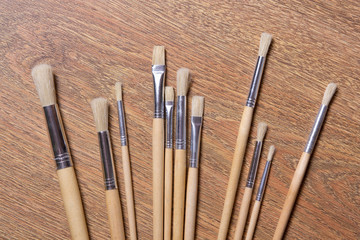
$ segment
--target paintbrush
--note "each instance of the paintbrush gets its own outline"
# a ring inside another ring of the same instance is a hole
[[[192,105],[191,128],[190,155],[190,161],[189,165],[187,185],[186,202],[185,225],[184,236],[184,240],[192,240],[195,238],[196,216],[197,206],[198,184],[198,170],[200,150],[201,137],[202,125],[204,106],[204,97],[194,96],[192,99]]]
[[[119,121],[120,136],[122,155],[123,170],[125,189],[127,208],[130,235],[130,239],[137,239],[136,220],[135,211],[133,190],[132,181],[131,167],[130,160],[128,145],[126,129],[125,115],[123,102],[122,95],[122,85],[120,82],[116,82],[115,87],[115,92],[117,100],[118,115]]]
[[[273,239],[275,240],[282,239],[284,233],[296,199],[297,195],[305,174],[309,161],[310,157],[315,145],[326,115],[328,108],[328,106],[336,90],[337,86],[335,83],[330,83],[327,87],[323,97],[322,104],[320,108],[308,140],[303,153],[300,159],[295,172],[287,195],[280,217]]]
[[[117,183],[112,151],[111,146],[110,135],[108,129],[108,109],[107,100],[103,98],[96,98],[91,101],[91,106],[98,135],[100,151],[101,161],[102,165],[105,188],[105,194],[110,228],[111,238],[115,240],[121,239],[125,239],[124,227],[120,199]]]
[[[244,108],[238,134],[229,180],[220,224],[218,236],[218,240],[225,240],[227,235],[233,207],[237,189],[245,151],[247,144],[248,137],[252,121],[252,118],[255,105],[261,80],[266,58],[267,53],[271,42],[272,36],[266,32],[261,35],[258,57],[246,105]]]
[[[54,155],[61,192],[72,239],[77,239],[81,240],[85,239],[89,239],[85,217],[79,189],[74,169],[66,136],[59,109],[56,100],[56,94],[52,70],[51,66],[46,64],[36,65],[32,70],[32,75],[44,112]]]

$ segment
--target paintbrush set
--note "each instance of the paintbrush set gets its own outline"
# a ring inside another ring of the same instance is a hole
[[[196,238],[198,199],[202,199],[199,195],[199,186],[211,188],[204,183],[200,185],[201,179],[200,174],[202,135],[203,123],[206,116],[204,96],[194,96],[188,100],[188,94],[191,83],[191,71],[186,68],[181,68],[177,71],[176,88],[165,86],[166,74],[165,47],[156,45],[153,49],[152,63],[153,95],[154,101],[152,135],[152,176],[148,176],[152,183],[152,227],[154,240],[191,240]],[[128,235],[130,239],[138,239],[134,195],[134,190],[126,123],[125,106],[123,99],[123,84],[115,81],[114,85],[119,126],[120,142],[112,146],[108,126],[109,112],[108,100],[100,97],[91,100],[91,107],[98,141],[100,161],[99,166],[102,170],[108,221],[111,239],[125,239],[124,214],[128,222]],[[57,104],[52,67],[46,64],[40,64],[33,68],[32,75],[44,112],[64,205],[72,239],[89,239],[86,220],[80,192],[59,108]],[[247,100],[244,106],[234,150],[233,158],[221,215],[217,240],[228,240],[228,233],[244,158],[263,72],[272,39],[271,34],[263,33],[260,40],[258,56]],[[267,157],[263,172],[255,194],[257,170],[262,163],[262,151],[268,126],[264,121],[257,124],[257,135],[247,178],[236,223],[234,239],[239,240],[244,237],[248,240],[253,239],[270,171],[270,167],[275,153],[275,146],[271,145],[268,149]],[[273,238],[277,240],[282,239],[314,148],[332,98],[336,90],[336,84],[330,83],[327,88],[312,130],[293,177]],[[125,201],[120,199],[119,188],[113,153],[113,147],[121,146],[121,151],[124,183]],[[191,108],[191,114],[188,118],[188,104]],[[126,206],[126,211],[122,211],[122,201]],[[254,203],[250,212],[252,200]],[[188,139],[187,132],[191,133]]]

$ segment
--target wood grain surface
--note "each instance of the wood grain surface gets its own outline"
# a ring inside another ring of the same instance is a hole
[[[360,131],[359,127],[360,85],[360,2],[355,0],[343,1],[328,0],[316,1],[146,1],[52,0],[33,1],[27,0],[1,0],[0,5],[0,134],[0,239],[70,239],[70,234],[66,219],[42,110],[30,73],[32,67],[39,63],[50,63],[54,69],[58,99],[72,154],[84,204],[91,239],[110,239],[97,137],[89,102],[94,97],[107,97],[110,102],[110,129],[123,207],[127,237],[129,235],[121,159],[121,148],[113,87],[116,81],[122,80],[129,141],[139,239],[152,239],[152,171],[151,142],[153,107],[153,87],[151,73],[152,49],[154,45],[165,45],[167,50],[167,85],[176,86],[176,70],[182,66],[192,69],[192,82],[188,96],[205,95],[205,107],[199,179],[199,198],[196,233],[196,239],[216,239],[239,123],[256,61],[260,35],[264,31],[273,34],[274,40],[270,49],[252,125],[264,120],[269,126],[259,167],[261,173],[269,146],[273,144],[277,147],[254,239],[271,239],[275,229],[293,174],[306,142],[328,82],[336,82],[338,87],[310,164],[286,233],[285,239],[360,239],[360,176]],[[257,131],[253,126],[251,131],[229,234],[232,240]],[[254,187],[256,192],[261,175],[259,173]]]

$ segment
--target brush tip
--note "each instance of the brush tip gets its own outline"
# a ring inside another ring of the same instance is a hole
[[[163,46],[154,46],[153,50],[152,65],[165,65],[165,47]]]
[[[120,82],[116,82],[115,85],[115,92],[117,100],[118,101],[122,101],[122,83]]]
[[[334,83],[330,83],[327,87],[323,97],[322,104],[325,105],[329,105],[330,102],[332,98],[336,91],[337,87],[338,86]]]
[[[104,98],[96,98],[91,101],[91,106],[93,113],[95,123],[97,132],[105,131],[108,130],[108,109],[107,100]]]
[[[257,141],[263,141],[264,136],[265,136],[267,129],[267,124],[265,122],[261,122],[258,124],[257,137]]]
[[[261,36],[259,48],[259,52],[258,55],[264,57],[266,56],[270,45],[272,40],[272,35],[268,33],[262,33]]]
[[[203,116],[204,108],[204,97],[200,96],[196,96],[192,97],[192,116],[202,117]]]
[[[47,106],[52,105],[56,103],[56,95],[55,91],[53,74],[51,66],[47,64],[40,64],[35,66],[32,70],[31,74],[37,90],[42,106]]]
[[[188,91],[190,80],[190,70],[186,68],[180,68],[177,72],[177,95],[180,96],[186,96]]]
[[[166,86],[165,89],[165,101],[174,101],[174,88],[172,87]]]
[[[275,150],[275,146],[273,145],[271,145],[269,149],[267,160],[267,161],[271,161],[274,155]]]

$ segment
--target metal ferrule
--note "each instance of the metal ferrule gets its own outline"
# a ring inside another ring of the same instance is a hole
[[[176,149],[186,149],[186,96],[178,96],[177,99],[177,105],[176,124]]]
[[[262,147],[262,141],[256,141],[256,143],[254,151],[252,160],[248,177],[246,187],[251,188],[253,188],[255,179],[256,177],[258,165],[261,153]]]
[[[258,191],[256,197],[256,201],[260,201],[262,200],[266,185],[268,177],[269,171],[270,171],[271,161],[266,161],[266,163],[261,180]]]
[[[166,118],[166,148],[173,148],[173,117],[174,101],[167,101],[165,102]]]
[[[200,138],[202,125],[202,117],[196,116],[192,116],[191,119],[191,132],[190,151],[190,162],[189,167],[193,168],[197,168],[199,163],[200,142]]]
[[[99,143],[103,172],[104,181],[106,190],[116,189],[117,187],[115,170],[112,153],[111,150],[111,144],[108,131],[100,131],[102,132],[98,132]]]
[[[155,102],[154,118],[163,118],[165,117],[164,110],[164,83],[165,79],[166,65],[153,65],[152,68],[152,72],[154,88],[154,104]]]
[[[127,139],[126,128],[125,117],[123,103],[120,99],[120,101],[117,101],[118,111],[119,126],[120,132],[120,136],[121,146],[126,146],[127,144]]]
[[[54,155],[54,159],[56,164],[57,170],[63,169],[72,166],[72,162],[64,129],[59,110],[57,104],[53,104],[55,105],[51,105],[43,107],[48,128],[49,135]]]
[[[312,130],[305,148],[304,152],[309,153],[311,154],[315,145],[319,134],[323,123],[325,118],[326,114],[328,108],[327,105],[321,105],[320,109],[317,116],[314,124]]]
[[[261,80],[266,58],[262,56],[259,56],[257,60],[257,61],[254,74],[253,75],[252,81],[249,93],[246,104],[246,106],[251,107],[255,107],[255,105],[258,93]]]

